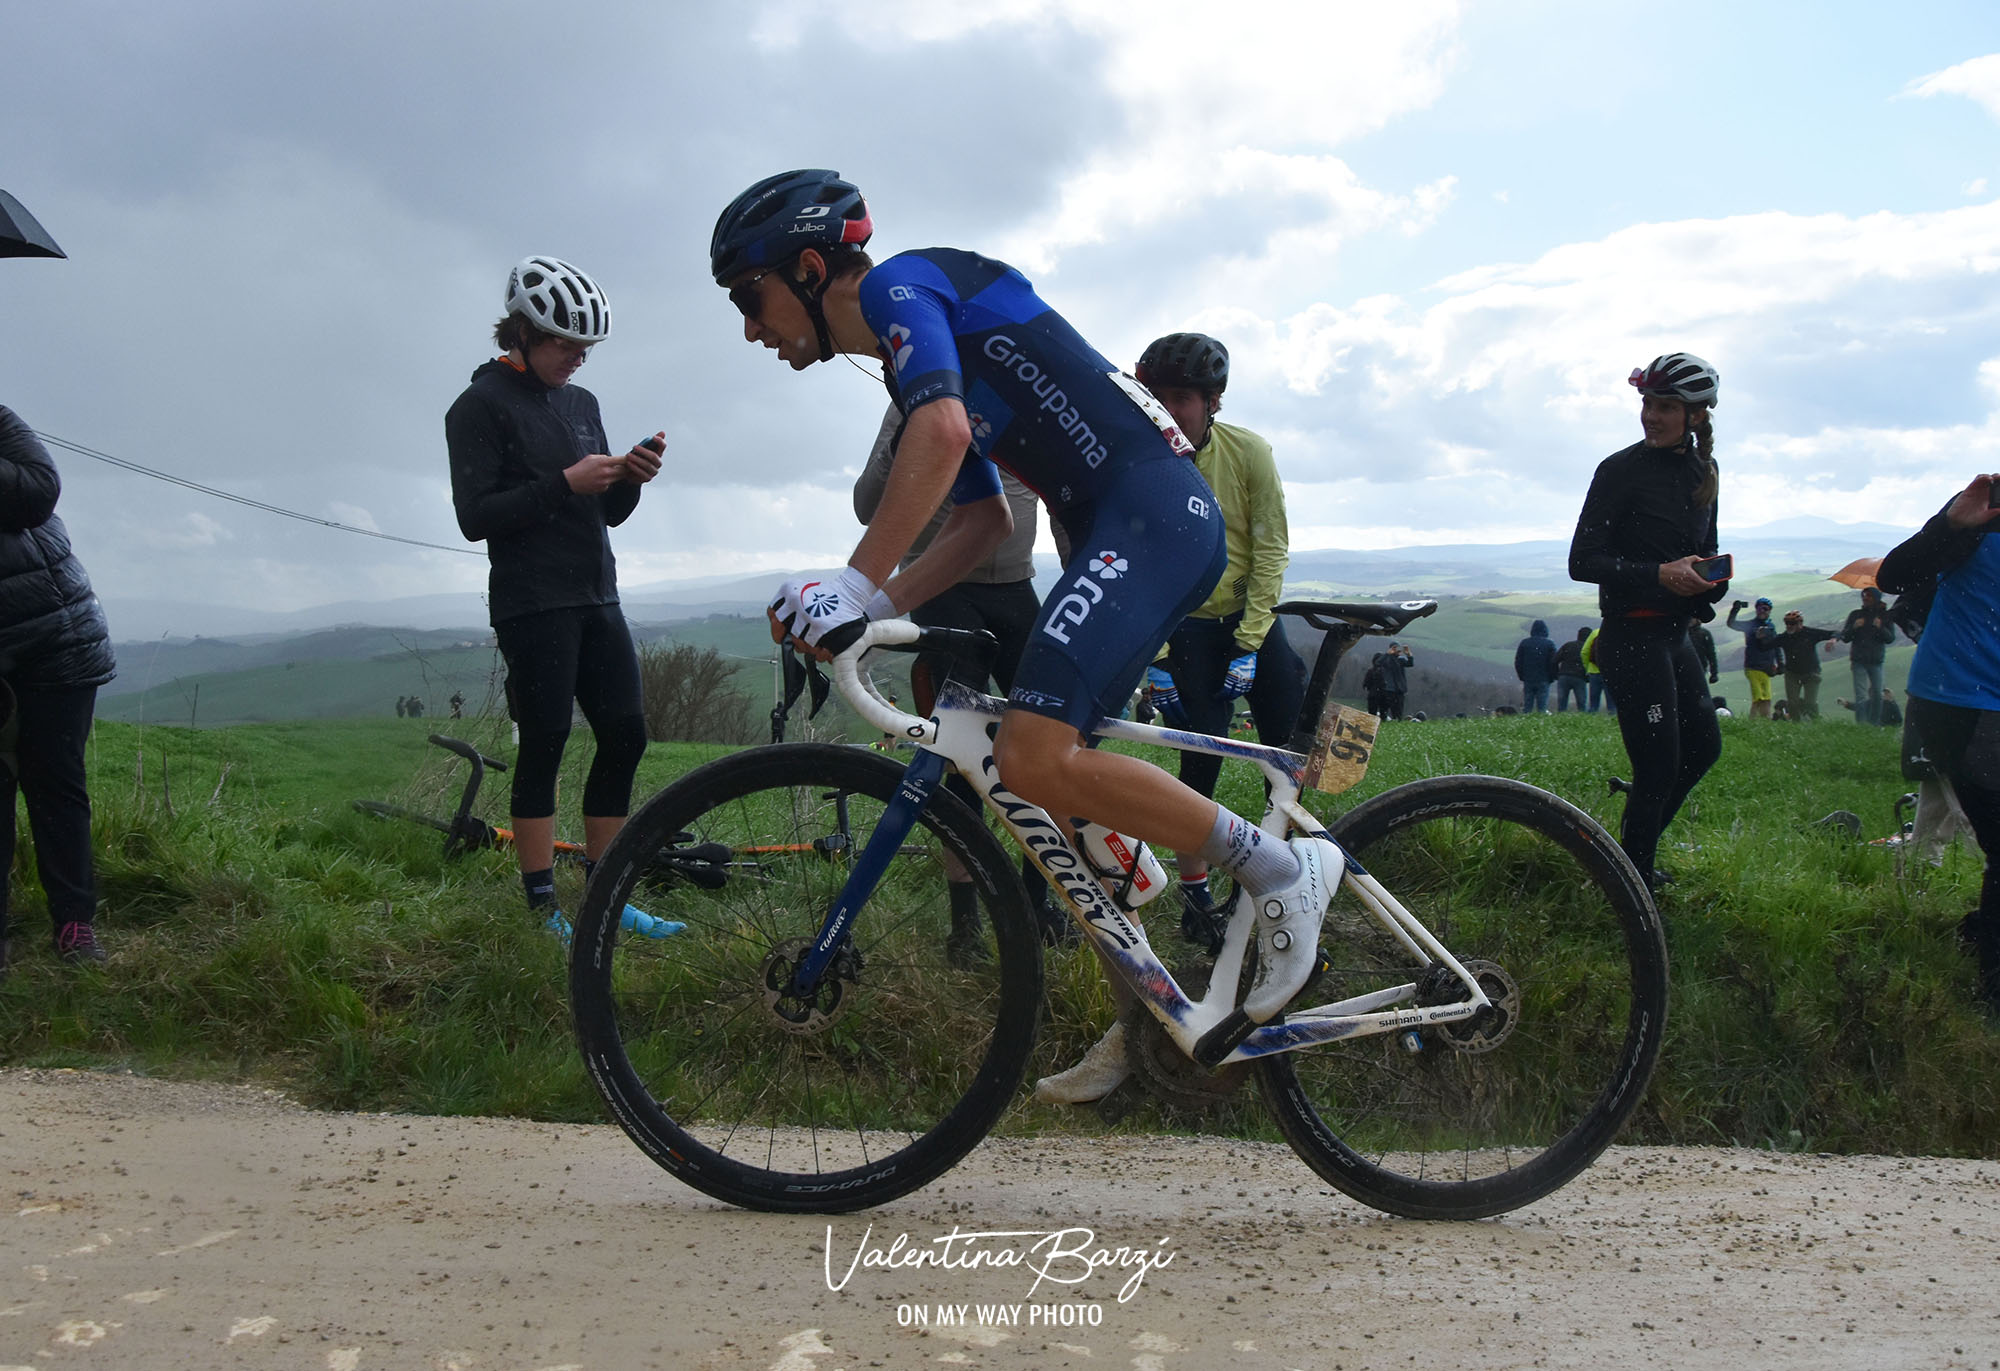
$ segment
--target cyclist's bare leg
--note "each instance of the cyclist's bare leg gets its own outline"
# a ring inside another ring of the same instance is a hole
[[[995,758],[1002,780],[1014,793],[1063,820],[1077,814],[1159,847],[1192,852],[1203,847],[1214,827],[1220,808],[1164,771],[1137,758],[1086,747],[1074,727],[1060,720],[1011,708],[1004,715],[995,743]]]

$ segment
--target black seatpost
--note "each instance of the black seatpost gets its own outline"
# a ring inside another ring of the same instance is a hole
[[[1286,747],[1290,751],[1308,756],[1313,748],[1319,723],[1338,665],[1362,635],[1360,630],[1346,623],[1336,623],[1326,629],[1311,672],[1300,713]]]

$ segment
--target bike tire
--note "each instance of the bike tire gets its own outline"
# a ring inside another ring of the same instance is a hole
[[[451,826],[448,822],[401,806],[379,801],[356,799],[351,803],[357,811],[381,817],[403,820],[426,826],[446,834],[451,833]]]
[[[604,855],[575,922],[570,978],[575,1031],[588,1070],[611,1115],[644,1152],[677,1178],[720,1200],[758,1210],[841,1213],[879,1204],[930,1182],[978,1144],[1015,1097],[1032,1048],[1041,1000],[1040,942],[1013,862],[977,814],[939,787],[849,933],[856,960],[830,981],[840,995],[817,1019],[777,993],[792,956],[815,936],[906,768],[875,752],[823,743],[771,744],[716,760],[691,772],[640,806]],[[703,879],[674,879],[668,854],[712,843],[728,848],[806,843],[836,828],[836,793],[845,799],[852,843],[847,852],[797,851],[708,868]],[[949,908],[942,858],[948,851],[971,873],[982,911],[983,964],[961,967],[946,955]],[[657,942],[620,933],[620,916],[628,901],[687,928]]]
[[[1475,1219],[1525,1206],[1568,1182],[1596,1158],[1637,1106],[1660,1052],[1668,1000],[1667,955],[1658,913],[1637,872],[1610,836],[1584,812],[1533,786],[1494,777],[1454,776],[1412,782],[1366,801],[1331,825],[1328,832],[1461,960],[1496,963],[1519,989],[1512,1010],[1455,1028],[1458,1043],[1478,1044],[1481,1032],[1505,1026],[1505,1036],[1483,1050],[1463,1050],[1445,1025],[1423,1030],[1414,1052],[1397,1033],[1357,1038],[1268,1058],[1258,1065],[1261,1091],[1285,1139],[1316,1173],[1352,1198],[1386,1212],[1412,1218]],[[1330,908],[1321,935],[1334,967],[1309,992],[1317,1004],[1414,979],[1412,959],[1343,886]],[[1490,995],[1506,982],[1480,975]]]

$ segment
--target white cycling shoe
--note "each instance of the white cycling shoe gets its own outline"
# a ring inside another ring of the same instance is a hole
[[[1260,1025],[1278,1015],[1309,979],[1317,957],[1319,929],[1342,870],[1341,852],[1334,844],[1316,837],[1294,837],[1289,841],[1300,862],[1300,872],[1290,885],[1254,897],[1259,954],[1256,982],[1241,1006],[1246,1016]]]
[[[1125,1081],[1130,1072],[1125,1050],[1125,1029],[1122,1021],[1114,1024],[1075,1066],[1061,1073],[1038,1079],[1033,1098],[1044,1103],[1079,1105],[1094,1103],[1109,1094]]]

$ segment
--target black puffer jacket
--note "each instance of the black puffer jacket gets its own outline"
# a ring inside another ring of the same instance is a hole
[[[105,617],[80,561],[74,556],[64,524],[54,513],[61,485],[53,459],[25,422],[0,405],[0,678],[20,686],[98,687],[112,679],[116,670]]]

